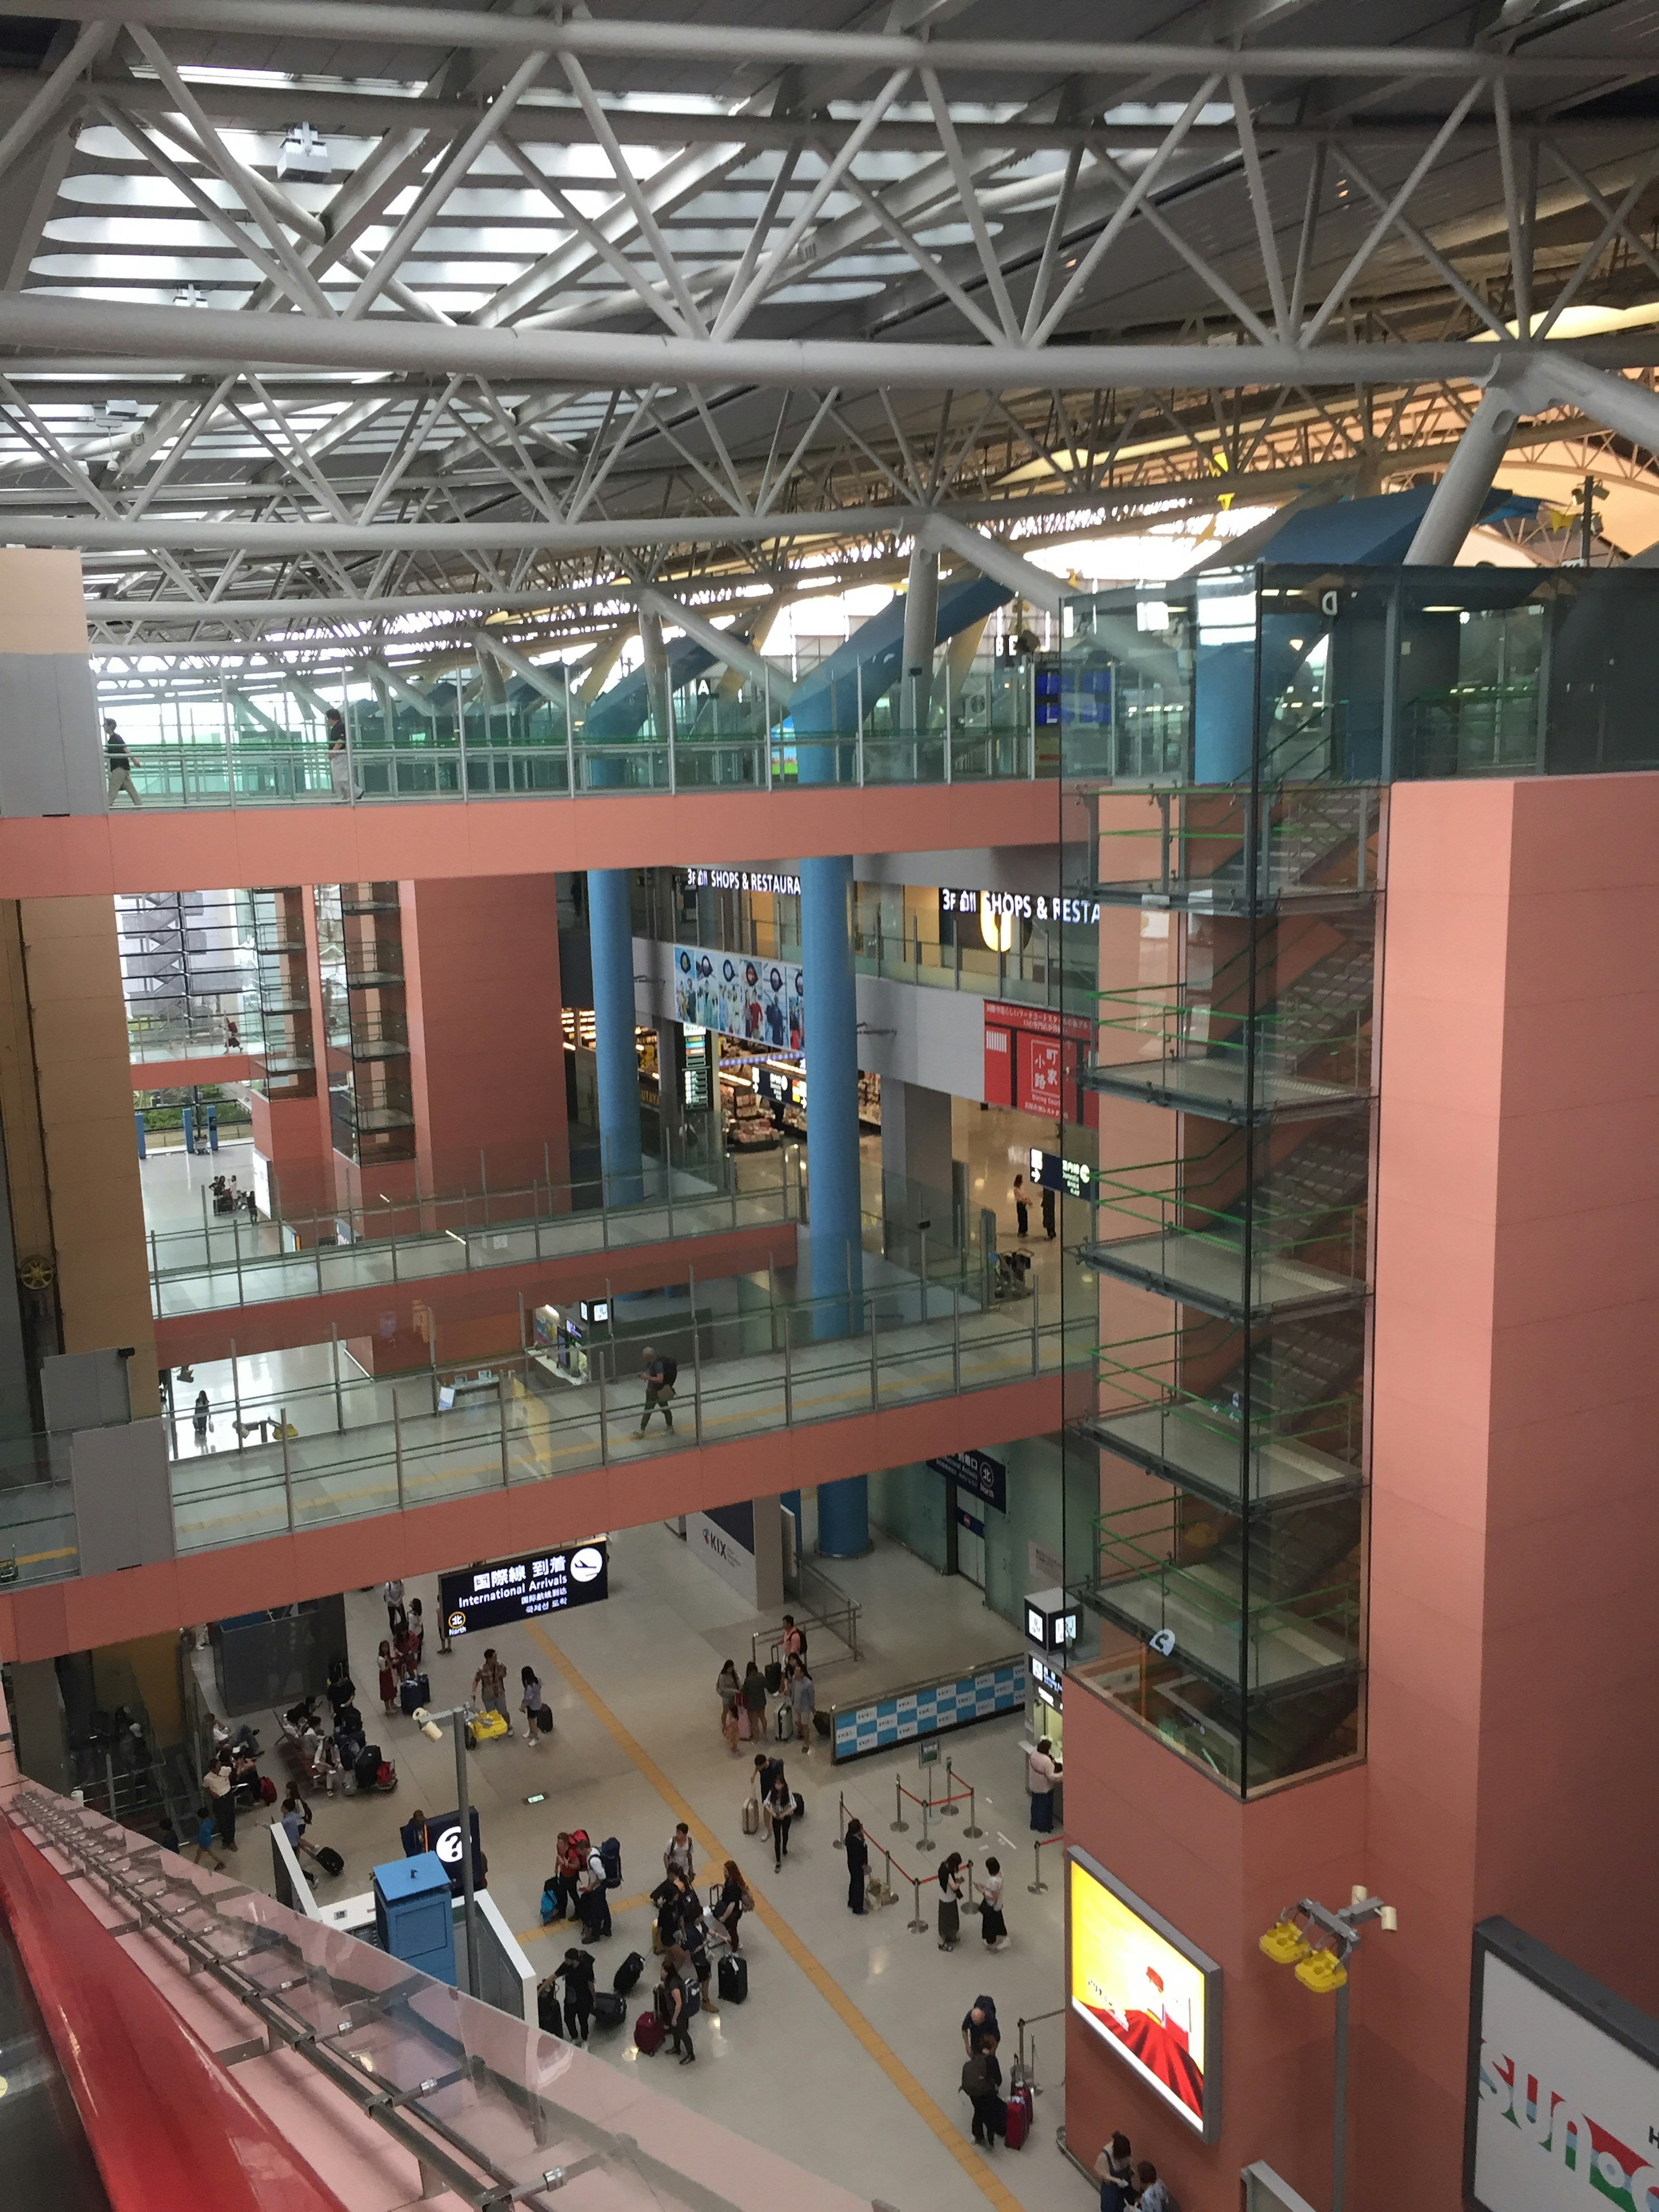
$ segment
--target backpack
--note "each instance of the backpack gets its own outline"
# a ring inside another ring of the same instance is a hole
[[[261,1778],[258,1787],[260,1799],[263,1803],[269,1805],[276,1802],[277,1792],[274,1781],[268,1778]]]
[[[540,1918],[544,1925],[550,1924],[554,1917],[556,1906],[556,1898],[551,1881],[544,1887],[539,1902]]]
[[[684,2019],[688,2021],[700,2012],[702,2006],[701,1984],[695,1974],[683,1973],[679,1978],[679,1985],[684,1999]]]
[[[988,2057],[983,2053],[977,2053],[966,2059],[961,2072],[960,2089],[971,2098],[975,2099],[991,2094],[994,2086]]]
[[[618,1889],[622,1882],[622,1866],[620,1844],[617,1838],[612,1837],[604,1840],[599,1850],[605,1888]]]

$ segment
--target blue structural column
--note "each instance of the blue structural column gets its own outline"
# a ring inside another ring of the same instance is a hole
[[[853,862],[848,858],[826,858],[801,862],[801,917],[807,1092],[811,1287],[814,1301],[828,1301],[816,1311],[815,1334],[823,1337],[852,1334],[858,1327],[862,1302],[856,1002],[852,946]],[[867,1480],[861,1475],[818,1486],[818,1550],[830,1557],[851,1557],[868,1549]]]
[[[605,1198],[607,1204],[638,1203],[643,1196],[632,927],[628,873],[622,870],[589,870],[587,881],[599,1121]]]

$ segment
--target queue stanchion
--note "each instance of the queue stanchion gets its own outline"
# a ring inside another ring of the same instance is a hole
[[[921,1833],[915,1846],[921,1852],[930,1852],[937,1849],[937,1844],[929,1832],[930,1800],[920,1800],[921,1813]]]
[[[913,1919],[907,1924],[909,1931],[925,1934],[928,1932],[929,1923],[921,1913],[920,1903],[920,1878],[912,1875],[905,1877],[910,1881],[913,1890]]]
[[[937,1802],[935,1810],[939,1817],[955,1817],[958,1809],[954,1801],[954,1781],[951,1759],[946,1755],[946,1792],[945,1799]]]
[[[976,1822],[976,1798],[974,1786],[970,1783],[968,1786],[969,1800],[969,1818],[961,1832],[965,1838],[978,1839],[983,1836],[984,1831]]]
[[[908,1832],[908,1824],[902,1817],[902,1798],[904,1794],[902,1784],[895,1777],[896,1797],[896,1819],[890,1826],[892,1832]]]
[[[1040,1852],[1046,1844],[1064,1841],[1063,1836],[1049,1835],[1034,1838],[1034,1861],[1035,1880],[1028,1887],[1029,1894],[1040,1894],[1047,1892],[1048,1886],[1042,1879]]]

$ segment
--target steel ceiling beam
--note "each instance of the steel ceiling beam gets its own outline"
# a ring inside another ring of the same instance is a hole
[[[1018,80],[1046,76],[1190,77],[1216,73],[1271,78],[1361,78],[1390,82],[1417,81],[1538,82],[1561,90],[1566,78],[1610,81],[1629,75],[1628,65],[1601,56],[1534,58],[1488,48],[1376,44],[1241,48],[1164,41],[929,38],[898,33],[784,29],[759,21],[728,26],[702,20],[551,18],[348,0],[75,0],[72,8],[58,0],[0,0],[0,15],[199,30],[219,36],[251,35],[263,43],[283,38],[360,40],[381,52],[400,46],[519,54],[538,52],[647,64],[720,62],[848,69],[858,74],[911,67]]]

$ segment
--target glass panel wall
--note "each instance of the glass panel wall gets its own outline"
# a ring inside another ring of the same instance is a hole
[[[416,1141],[398,887],[395,881],[317,886],[315,896],[331,1127],[335,1149],[362,1165],[413,1159]]]

